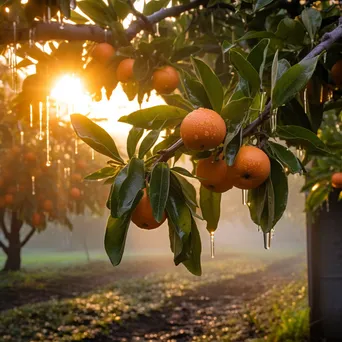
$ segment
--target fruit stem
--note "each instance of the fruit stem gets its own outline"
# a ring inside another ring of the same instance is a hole
[[[160,162],[165,162],[169,160],[179,148],[183,146],[183,140],[180,138],[173,144],[168,148],[164,150],[159,152],[160,154],[159,158],[155,161],[154,165]]]

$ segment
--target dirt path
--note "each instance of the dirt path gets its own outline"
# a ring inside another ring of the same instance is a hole
[[[99,336],[92,340],[97,342],[112,341],[193,341],[202,336],[202,339],[215,340],[210,336],[212,327],[219,327],[235,336],[229,341],[244,341],[254,336],[254,332],[248,326],[247,322],[240,318],[245,304],[268,290],[272,285],[296,279],[303,270],[303,258],[293,258],[271,264],[264,272],[256,272],[238,276],[233,279],[214,283],[196,289],[183,296],[172,299],[170,303],[160,311],[152,311],[149,316],[141,316],[136,319],[125,322],[124,326],[112,325],[110,334],[106,336]]]

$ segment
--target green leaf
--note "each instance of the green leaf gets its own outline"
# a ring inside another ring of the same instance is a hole
[[[241,133],[240,129],[230,142],[224,145],[224,151],[225,159],[228,165],[231,166],[232,166],[235,160],[237,154],[241,146],[242,140]]]
[[[107,167],[105,167],[97,171],[90,174],[83,179],[87,180],[100,180],[115,176],[119,171],[119,168]]]
[[[168,105],[174,106],[185,110],[188,112],[190,112],[194,110],[194,107],[191,102],[190,102],[182,97],[181,95],[177,94],[163,94],[162,96],[165,101]]]
[[[107,224],[104,243],[106,252],[112,264],[116,266],[120,264],[124,251],[126,238],[130,222],[130,215],[126,214],[120,218],[114,218],[109,216]]]
[[[280,59],[278,63],[277,74],[276,81],[280,79],[280,78],[287,70],[291,68],[291,64],[285,59]]]
[[[273,227],[273,223],[275,215],[275,198],[273,186],[272,182],[269,177],[266,182],[266,195],[264,209],[261,217],[260,226],[263,232],[266,233],[270,232]]]
[[[272,3],[275,0],[257,0],[255,7],[255,11],[259,11],[260,10],[266,6]]]
[[[270,177],[272,184],[274,195],[274,212],[272,224],[273,228],[282,216],[285,210],[287,205],[288,195],[288,180],[282,167],[277,161],[271,159],[271,172]]]
[[[224,42],[223,40],[222,47],[222,53],[225,54],[228,52],[229,52],[230,49],[236,46],[236,45],[229,42],[225,40]]]
[[[273,91],[277,81],[278,77],[278,54],[279,50],[277,50],[274,56],[273,63],[272,62],[271,79],[271,99],[273,96]]]
[[[283,146],[274,142],[270,141],[268,141],[268,145],[271,153],[283,166],[287,167],[289,171],[293,174],[302,172],[302,167],[298,159],[290,150]]]
[[[119,217],[118,211],[120,190],[124,181],[125,181],[128,175],[128,173],[129,165],[126,165],[118,174],[116,178],[112,187],[110,199],[110,204],[109,202],[112,217],[115,218]]]
[[[139,158],[143,158],[146,154],[148,152],[149,152],[158,139],[160,132],[159,130],[153,130],[149,132],[143,140],[140,146],[138,156],[139,154]]]
[[[224,95],[222,85],[219,79],[214,72],[206,63],[201,60],[197,58],[191,58],[191,60],[197,76],[204,88],[210,101],[212,107],[215,112],[220,113],[222,108]]]
[[[112,21],[117,19],[113,18],[109,15],[108,8],[103,1],[79,1],[78,0],[77,5],[81,11],[97,24],[103,27],[108,26],[110,26],[111,22]]]
[[[295,45],[302,45],[303,43],[304,38],[305,34],[305,30],[303,26],[300,22],[293,19],[288,18],[284,18],[279,22],[276,33],[275,33],[278,38],[287,43]]]
[[[316,66],[319,56],[310,59],[304,60],[293,66],[283,74],[277,82],[273,90],[272,97],[272,104],[273,108],[277,108],[286,103],[298,93],[307,83],[315,70]]]
[[[72,114],[70,117],[74,129],[78,137],[96,151],[113,159],[123,164],[123,161],[118,152],[116,145],[114,141],[108,133],[102,128],[93,122],[85,116],[80,114]]]
[[[234,50],[230,50],[230,59],[232,63],[238,72],[241,78],[242,78],[248,82],[250,86],[251,93],[254,94],[258,91],[259,91],[260,85],[260,80],[258,72],[253,67],[241,54]]]
[[[184,176],[191,178],[196,178],[195,176],[186,169],[181,167],[173,167],[171,170],[171,171],[176,172]]]
[[[261,220],[262,214],[264,210],[266,197],[266,183],[263,183],[258,187],[254,189],[249,190],[248,193],[248,200],[249,206],[248,206],[250,213],[251,218],[256,225],[260,226],[261,224]]]
[[[172,170],[171,171],[171,178],[174,185],[176,186],[175,182],[179,183],[180,190],[184,196],[185,200],[192,206],[195,207],[199,206],[197,204],[196,195],[196,191],[193,185],[184,178]]]
[[[315,212],[328,198],[330,191],[331,190],[329,186],[321,186],[316,189],[317,190],[311,191],[306,200],[306,211],[308,211]]]
[[[144,57],[139,57],[135,59],[133,66],[133,71],[134,79],[138,81],[142,81],[144,80],[149,76],[150,72],[150,68],[149,59]]]
[[[126,116],[121,117],[118,121],[133,125],[137,127],[148,129],[158,129],[171,127],[175,126],[181,122],[184,117],[189,113],[181,108],[167,105],[159,105],[152,107],[136,111]]]
[[[117,213],[119,217],[120,217],[132,209],[133,204],[136,198],[141,191],[145,185],[145,178],[144,161],[140,159],[136,158],[132,158],[129,163],[128,168],[127,176],[120,187],[118,199],[118,206]],[[114,188],[115,191],[115,185]]]
[[[120,19],[125,19],[130,12],[131,9],[130,8],[129,4],[124,0],[109,0],[109,3],[112,3],[115,10],[115,11]]]
[[[159,163],[154,166],[151,174],[151,178],[149,191],[149,195],[152,208],[153,212],[153,215],[157,222],[161,222],[162,220],[168,197],[169,192],[170,180],[170,171],[169,167],[167,163]]]
[[[167,6],[170,1],[171,0],[154,0],[152,1],[146,2],[143,10],[143,14],[147,16],[152,14],[157,11]]]
[[[190,257],[187,261],[183,261],[184,266],[193,274],[197,276],[201,276],[202,272],[201,265],[201,251],[202,249],[200,235],[195,221],[192,218],[191,227],[191,235],[189,240],[190,246]]]
[[[127,149],[128,157],[131,158],[133,157],[136,151],[136,147],[144,132],[144,129],[137,127],[132,127],[132,128],[129,133],[127,140]]]
[[[325,155],[329,152],[327,148],[323,142],[311,131],[302,127],[289,125],[287,126],[277,126],[277,135],[282,139],[290,143],[295,146],[299,147],[303,147],[309,152],[313,154],[320,155]]]
[[[230,101],[223,109],[221,113],[221,115],[224,119],[228,119],[230,122],[235,124],[241,122],[244,118],[247,113],[250,106],[252,102],[252,98],[246,97],[242,97],[241,99],[235,100]]]
[[[200,190],[200,206],[202,213],[202,215],[207,224],[206,228],[209,232],[213,232],[217,229],[220,217],[221,194],[213,192],[207,189],[201,185]]]
[[[302,21],[307,31],[312,42],[314,41],[316,33],[317,33],[321,26],[322,22],[322,17],[320,11],[317,10],[311,7],[307,7],[302,11],[301,16]]]
[[[266,60],[268,48],[270,41],[269,39],[263,39],[256,45],[255,45],[249,54],[247,58],[247,62],[248,60],[254,68],[259,74],[260,80],[262,85],[262,82],[263,72]]]
[[[235,41],[237,42],[245,40],[260,38],[278,39],[275,35],[274,33],[266,31],[248,31],[245,35]]]

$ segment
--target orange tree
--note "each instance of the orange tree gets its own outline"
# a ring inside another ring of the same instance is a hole
[[[35,41],[59,41],[66,51],[77,45],[82,58],[77,64],[77,70],[87,82],[89,91],[97,95],[104,86],[110,94],[119,80],[129,99],[142,103],[154,88],[167,104],[137,111],[119,119],[132,126],[127,141],[128,160],[122,159],[111,136],[88,118],[78,114],[72,115],[71,120],[78,137],[98,152],[110,158],[109,165],[92,176],[112,183],[107,205],[110,211],[105,239],[105,248],[113,265],[119,265],[123,254],[127,232],[131,221],[144,229],[157,228],[166,218],[169,228],[171,248],[176,266],[182,262],[193,274],[201,275],[201,243],[196,221],[203,218],[212,237],[219,221],[221,194],[234,186],[243,189],[252,220],[264,233],[265,247],[269,246],[270,233],[284,213],[288,195],[287,174],[309,173],[304,191],[308,192],[307,210],[319,214],[322,203],[339,194],[341,165],[339,123],[341,119],[341,45],[342,29],[340,6],[326,1],[245,0],[241,1],[217,0],[172,1],[154,0],[147,2],[140,12],[134,2],[121,0],[45,1],[29,0],[25,6],[14,0],[3,2],[0,44],[19,44],[25,56],[38,60],[37,70],[56,70],[63,62],[64,54],[47,58],[41,54],[31,57],[34,51],[25,43]],[[176,164],[182,155],[187,155],[195,168],[189,170]],[[188,177],[196,178],[201,185],[198,195]],[[333,122],[337,132],[327,132]],[[43,71],[44,78],[49,72]]]

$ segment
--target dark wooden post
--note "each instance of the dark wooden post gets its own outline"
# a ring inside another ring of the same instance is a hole
[[[334,190],[329,197],[329,206],[324,205],[320,212],[314,217],[308,214],[307,235],[308,271],[309,293],[310,317],[310,342],[333,342],[342,341],[342,201],[338,201],[340,190]]]

